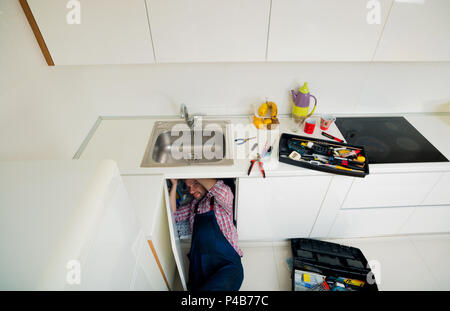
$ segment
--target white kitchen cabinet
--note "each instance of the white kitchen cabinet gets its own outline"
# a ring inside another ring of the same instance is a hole
[[[423,201],[423,205],[450,205],[450,172],[445,172],[441,174],[441,175],[438,181],[434,186],[431,192],[427,196],[425,200]]]
[[[379,0],[380,6],[380,24],[369,24],[366,17],[373,9],[366,8],[368,1],[354,0],[273,0],[272,4],[268,48],[268,61],[371,61],[391,4],[392,0]]]
[[[450,232],[450,205],[441,205],[437,206],[417,206],[414,210],[412,214],[404,225],[401,229],[399,233],[404,234],[431,233],[435,233]]]
[[[345,238],[364,237],[388,235],[398,234],[402,226],[407,220],[414,210],[414,207],[399,207],[395,208],[384,208],[362,209],[340,210],[329,233],[329,238]]]
[[[163,192],[163,184],[164,180],[163,175],[147,175],[135,176],[122,176],[132,205],[135,210],[142,229],[142,236],[140,242],[143,248],[141,251],[140,262],[143,270],[151,281],[153,290],[172,290],[174,287],[176,268],[174,258],[172,251],[168,225],[165,200]]]
[[[189,1],[181,0],[166,1],[162,0],[146,0],[157,62],[161,63],[174,62],[210,62],[243,61],[265,61],[270,2],[269,0],[231,0],[227,1],[213,0],[193,0]]]
[[[450,232],[450,224],[448,220],[450,215],[450,204],[448,200],[448,173],[428,172],[424,173],[378,174],[369,175],[362,179],[358,178],[352,178],[334,177],[327,192],[321,210],[311,233],[311,237],[343,238],[403,234],[416,234],[438,232]]]
[[[450,7],[450,1],[446,0],[426,0],[421,1],[394,1],[393,5],[377,50],[374,59],[376,61],[450,61],[450,21],[449,17]]]
[[[422,204],[422,203],[440,176],[440,173],[434,172],[426,173],[407,173],[385,174],[371,174],[362,179],[355,177],[350,190],[341,208],[343,209],[364,208],[385,207],[408,206],[414,206]]]
[[[278,240],[297,237],[309,237],[311,231],[330,183],[331,176],[304,176],[302,177],[283,177],[255,178],[239,178],[239,189],[237,227],[240,240]]]
[[[345,199],[353,181],[353,178],[347,176],[333,175],[331,182],[324,199],[319,213],[317,219],[311,232],[311,238],[324,238],[328,237],[329,232],[332,225],[341,206]]]
[[[144,63],[154,63],[154,56],[145,3],[143,0],[99,0],[79,1],[81,4],[79,12],[80,24],[69,24],[66,18],[75,8],[66,8],[70,1],[48,0],[29,0],[27,1],[55,65],[121,64]]]

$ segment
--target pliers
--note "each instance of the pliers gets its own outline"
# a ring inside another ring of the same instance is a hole
[[[254,165],[257,160],[259,167],[259,168],[262,174],[263,178],[265,178],[265,172],[262,165],[260,154],[258,152],[256,159],[249,161],[251,162],[250,165],[248,172],[248,174],[249,176],[251,172]]]
[[[252,139],[254,139],[257,137],[252,137],[248,138],[238,138],[234,140],[238,145],[241,145]]]

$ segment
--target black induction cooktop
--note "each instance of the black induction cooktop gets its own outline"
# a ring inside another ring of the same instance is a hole
[[[438,150],[403,117],[343,117],[335,119],[336,124],[348,144],[364,146],[368,157],[369,163],[373,164],[390,163],[438,162],[448,162],[448,159]]]

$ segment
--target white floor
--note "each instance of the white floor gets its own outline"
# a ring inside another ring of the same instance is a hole
[[[438,235],[425,235],[369,238],[330,240],[328,241],[360,248],[368,261],[374,261],[380,269],[375,273],[379,290],[450,290],[450,234],[440,234]],[[240,243],[244,253],[242,260],[244,268],[244,280],[240,291],[250,290],[255,291],[263,290],[276,291],[291,291],[291,280],[289,267],[286,260],[292,256],[289,242],[264,242]],[[187,253],[187,244],[183,249]]]

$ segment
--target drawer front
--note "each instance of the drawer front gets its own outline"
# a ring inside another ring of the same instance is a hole
[[[362,209],[355,209],[341,210],[338,214],[327,238],[342,238],[365,237],[398,234],[403,225],[414,211],[414,207],[401,207],[397,208],[384,208]]]
[[[392,174],[375,174],[366,176],[364,179],[354,179],[353,183],[346,199],[341,209],[364,208],[389,207],[404,206],[414,206],[422,204],[422,203],[437,181],[441,173],[414,173]]]
[[[400,233],[404,234],[417,233],[429,233],[450,232],[450,205],[445,205],[441,206],[417,206],[411,216],[402,228],[401,227]]]
[[[441,176],[436,184],[432,190],[427,196],[423,204],[426,205],[450,205],[450,172],[444,172]]]

